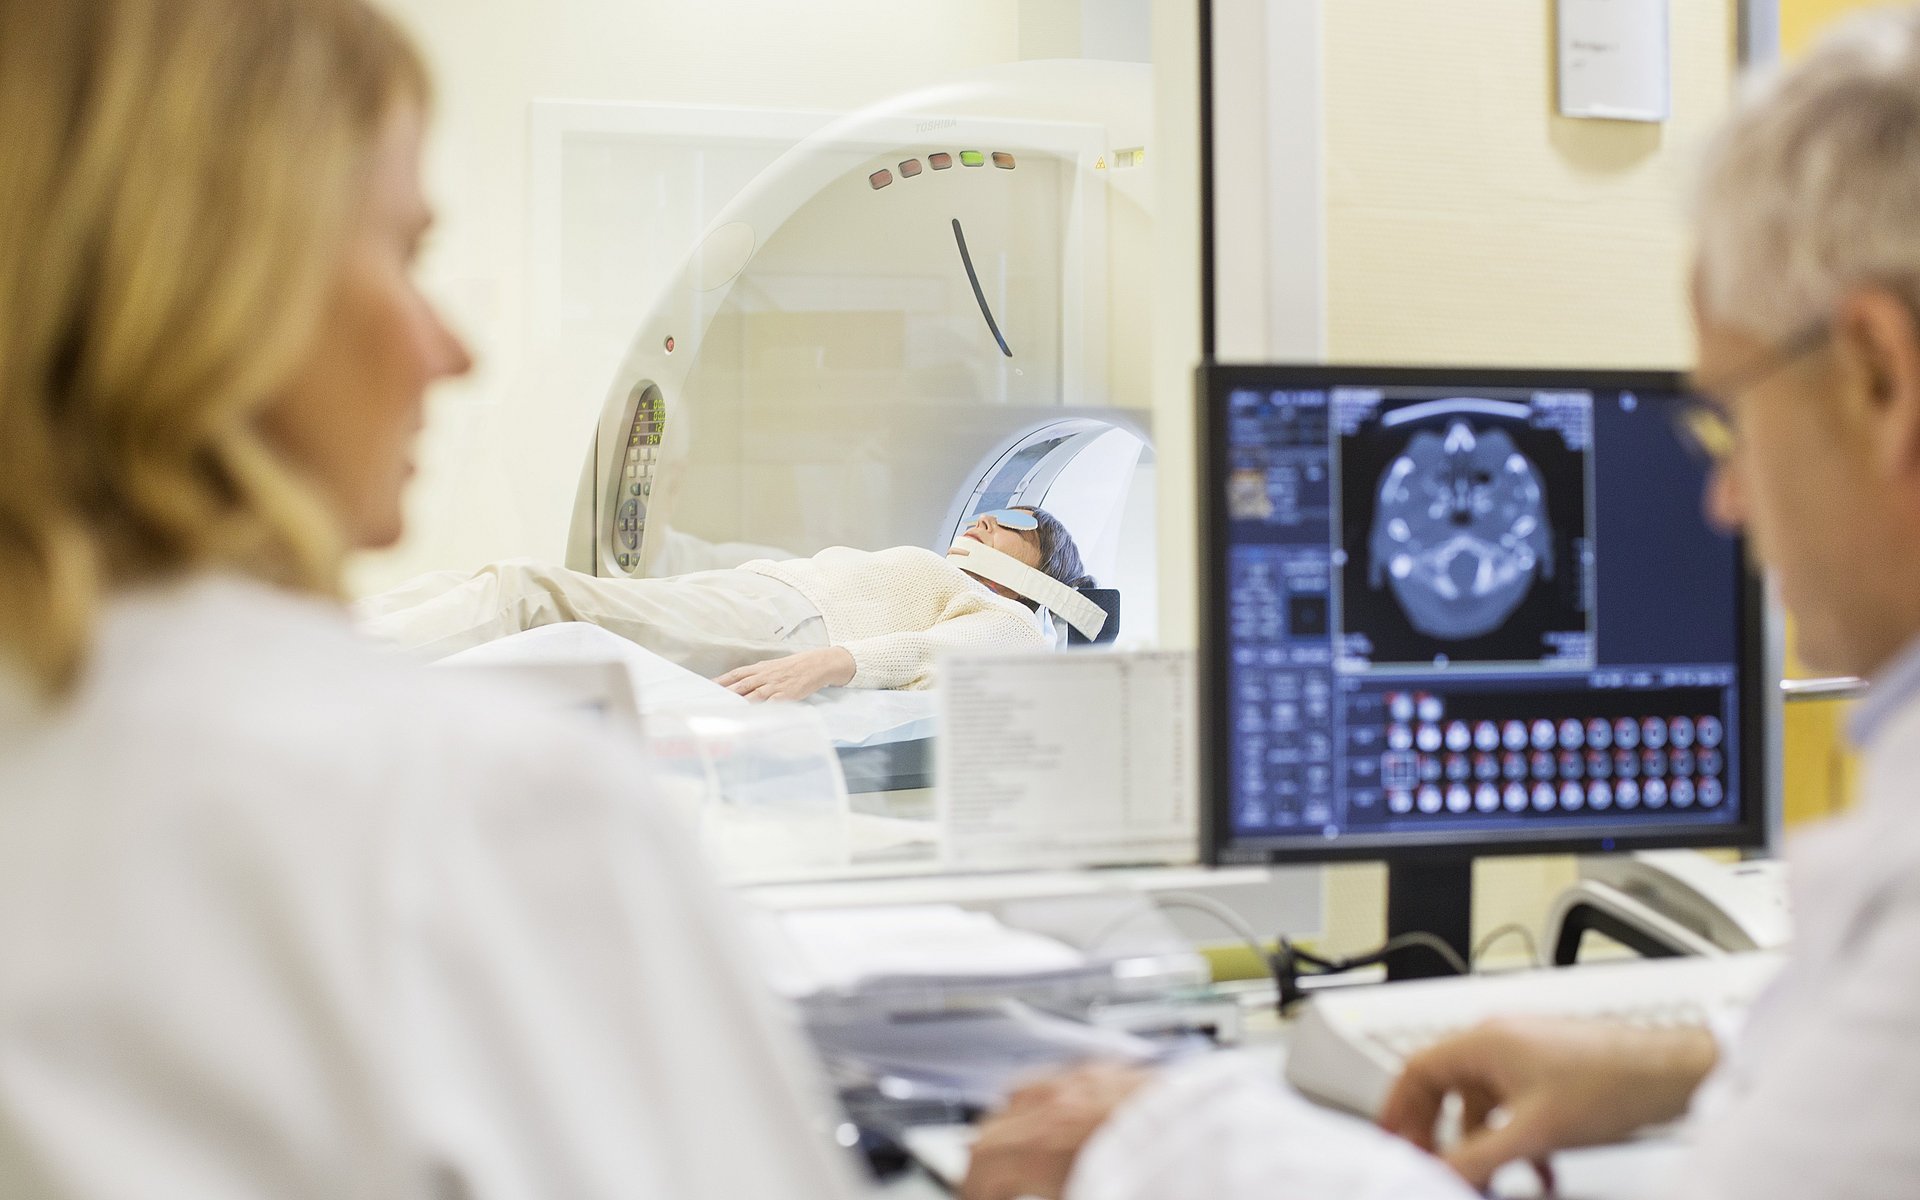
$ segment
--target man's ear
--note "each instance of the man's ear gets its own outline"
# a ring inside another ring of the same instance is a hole
[[[1867,287],[1848,292],[1835,308],[1834,331],[1848,406],[1856,410],[1849,414],[1867,440],[1874,465],[1887,479],[1910,478],[1920,480],[1920,323],[1904,299],[1883,287]]]

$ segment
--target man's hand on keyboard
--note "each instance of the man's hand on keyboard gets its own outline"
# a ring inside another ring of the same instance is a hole
[[[1601,1021],[1533,1018],[1491,1021],[1411,1056],[1380,1111],[1380,1126],[1434,1152],[1435,1128],[1448,1095],[1460,1097],[1461,1137],[1442,1157],[1475,1187],[1484,1188],[1498,1167],[1515,1160],[1540,1162],[1556,1150],[1621,1141],[1639,1129],[1682,1116],[1694,1090],[1712,1067],[1717,1053],[1712,1035],[1701,1029],[1648,1029]]]
[[[1096,1064],[1077,1068],[1045,1079],[1015,1092],[1004,1109],[983,1123],[972,1151],[969,1170],[961,1192],[962,1200],[1015,1200],[1021,1196],[1054,1200],[1061,1195],[1079,1151],[1109,1115],[1151,1078],[1151,1072],[1136,1066]]]

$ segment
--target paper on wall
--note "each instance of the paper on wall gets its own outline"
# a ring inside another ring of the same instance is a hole
[[[1558,0],[1558,76],[1560,113],[1564,116],[1652,122],[1662,122],[1670,116],[1669,0]]]

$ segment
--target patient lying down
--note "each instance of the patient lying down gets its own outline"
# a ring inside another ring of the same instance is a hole
[[[511,560],[466,572],[437,572],[356,604],[356,615],[367,632],[438,658],[524,630],[561,621],[585,621],[605,628],[751,699],[802,699],[827,686],[916,690],[930,686],[934,655],[943,647],[1016,648],[1042,644],[1037,600],[1076,624],[1099,621],[1097,610],[1070,589],[1093,586],[1075,542],[1057,518],[1038,508],[1016,508],[980,515],[946,557],[916,546],[870,552],[835,546],[806,559],[751,561],[737,568],[652,579],[605,579],[527,560]]]

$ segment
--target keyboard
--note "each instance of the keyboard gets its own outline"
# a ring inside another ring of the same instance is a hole
[[[1294,1087],[1317,1101],[1366,1116],[1375,1115],[1407,1058],[1428,1046],[1495,1016],[1544,1016],[1612,1019],[1647,1027],[1707,1027],[1715,1018],[1745,1011],[1769,983],[1785,959],[1775,952],[1727,956],[1659,959],[1328,989],[1311,999],[1292,1030],[1285,1076]]]

